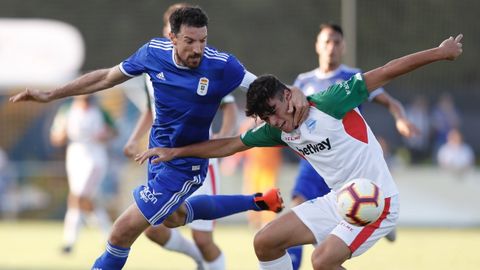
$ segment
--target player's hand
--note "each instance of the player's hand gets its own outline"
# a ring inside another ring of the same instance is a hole
[[[445,59],[448,60],[454,60],[463,52],[462,45],[461,41],[463,37],[463,34],[458,34],[455,38],[451,37],[443,41],[439,46],[443,51],[445,55]]]
[[[11,102],[32,101],[40,102],[44,103],[50,101],[50,96],[48,92],[42,91],[35,89],[29,89],[27,88],[26,90],[18,94],[11,97],[10,97],[9,101]]]
[[[152,165],[153,164],[157,164],[163,161],[168,161],[174,159],[173,148],[163,148],[158,147],[154,148],[151,148],[147,150],[140,154],[136,154],[135,161],[142,165],[146,160],[152,157],[156,157],[151,160]]]
[[[309,104],[305,96],[302,91],[298,88],[293,86],[290,87],[292,93],[292,97],[288,105],[288,113],[294,113],[293,120],[295,128],[296,128],[307,119],[309,110]]]
[[[420,130],[412,123],[406,119],[400,119],[396,120],[396,127],[398,132],[403,136],[407,138],[411,138],[412,137],[420,134]]]

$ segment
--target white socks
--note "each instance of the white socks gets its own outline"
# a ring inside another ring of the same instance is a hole
[[[163,247],[169,250],[179,252],[184,254],[194,259],[197,264],[202,264],[203,260],[202,255],[200,251],[196,245],[192,242],[183,237],[177,229],[171,229],[171,234],[170,238]]]
[[[214,261],[210,262],[204,262],[204,263],[206,267],[205,269],[208,270],[225,270],[226,268],[225,261],[225,257],[223,253],[220,253],[220,254]]]
[[[283,256],[279,258],[272,261],[259,261],[260,269],[263,270],[293,270],[291,258],[287,252]]]
[[[77,239],[79,231],[82,225],[81,220],[82,213],[81,212],[78,208],[74,208],[70,209],[67,209],[67,210],[64,221],[64,228],[63,239],[64,245],[69,246],[71,246],[70,247],[74,245]]]

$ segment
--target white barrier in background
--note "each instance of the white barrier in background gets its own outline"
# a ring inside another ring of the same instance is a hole
[[[63,84],[77,75],[83,63],[85,55],[84,41],[78,29],[70,25],[63,22],[46,19],[20,19],[0,18],[0,57],[1,61],[0,70],[0,91],[12,87],[34,86],[35,87],[56,85]]]
[[[399,226],[469,227],[480,226],[480,170],[476,170],[469,174],[463,179],[458,179],[447,172],[433,166],[431,167],[408,167],[395,169],[392,173],[400,191],[400,199],[401,203],[400,210]],[[297,171],[294,165],[284,165],[280,174],[279,185],[288,208],[290,204],[290,193]],[[239,170],[234,176],[222,176],[221,194],[237,194],[242,192],[241,186],[242,182],[241,174]],[[246,217],[243,213],[222,219],[218,222],[246,222]]]

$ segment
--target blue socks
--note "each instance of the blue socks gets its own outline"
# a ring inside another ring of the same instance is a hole
[[[199,195],[188,198],[185,202],[187,209],[187,214],[186,223],[190,223],[194,220],[212,220],[249,210],[253,210],[257,211],[262,210],[255,204],[253,196],[254,195]]]
[[[106,250],[95,262],[91,270],[117,270],[122,269],[125,264],[129,254],[130,248],[124,248],[120,247],[107,243]]]
[[[303,246],[299,245],[301,246],[295,246],[288,249],[287,251],[291,258],[292,262],[293,270],[298,270],[300,267],[302,259],[303,247]]]

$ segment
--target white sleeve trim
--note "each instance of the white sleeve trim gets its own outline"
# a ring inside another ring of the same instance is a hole
[[[121,72],[125,75],[129,77],[137,77],[134,75],[130,74],[126,71],[125,70],[123,67],[123,62],[118,65]]]
[[[381,87],[379,88],[378,88],[371,92],[370,93],[368,99],[370,103],[373,99],[374,99],[381,94],[385,92],[385,90]]]
[[[257,76],[253,74],[248,71],[246,71],[243,79],[239,86],[243,91],[246,91],[250,85],[257,77]]]

